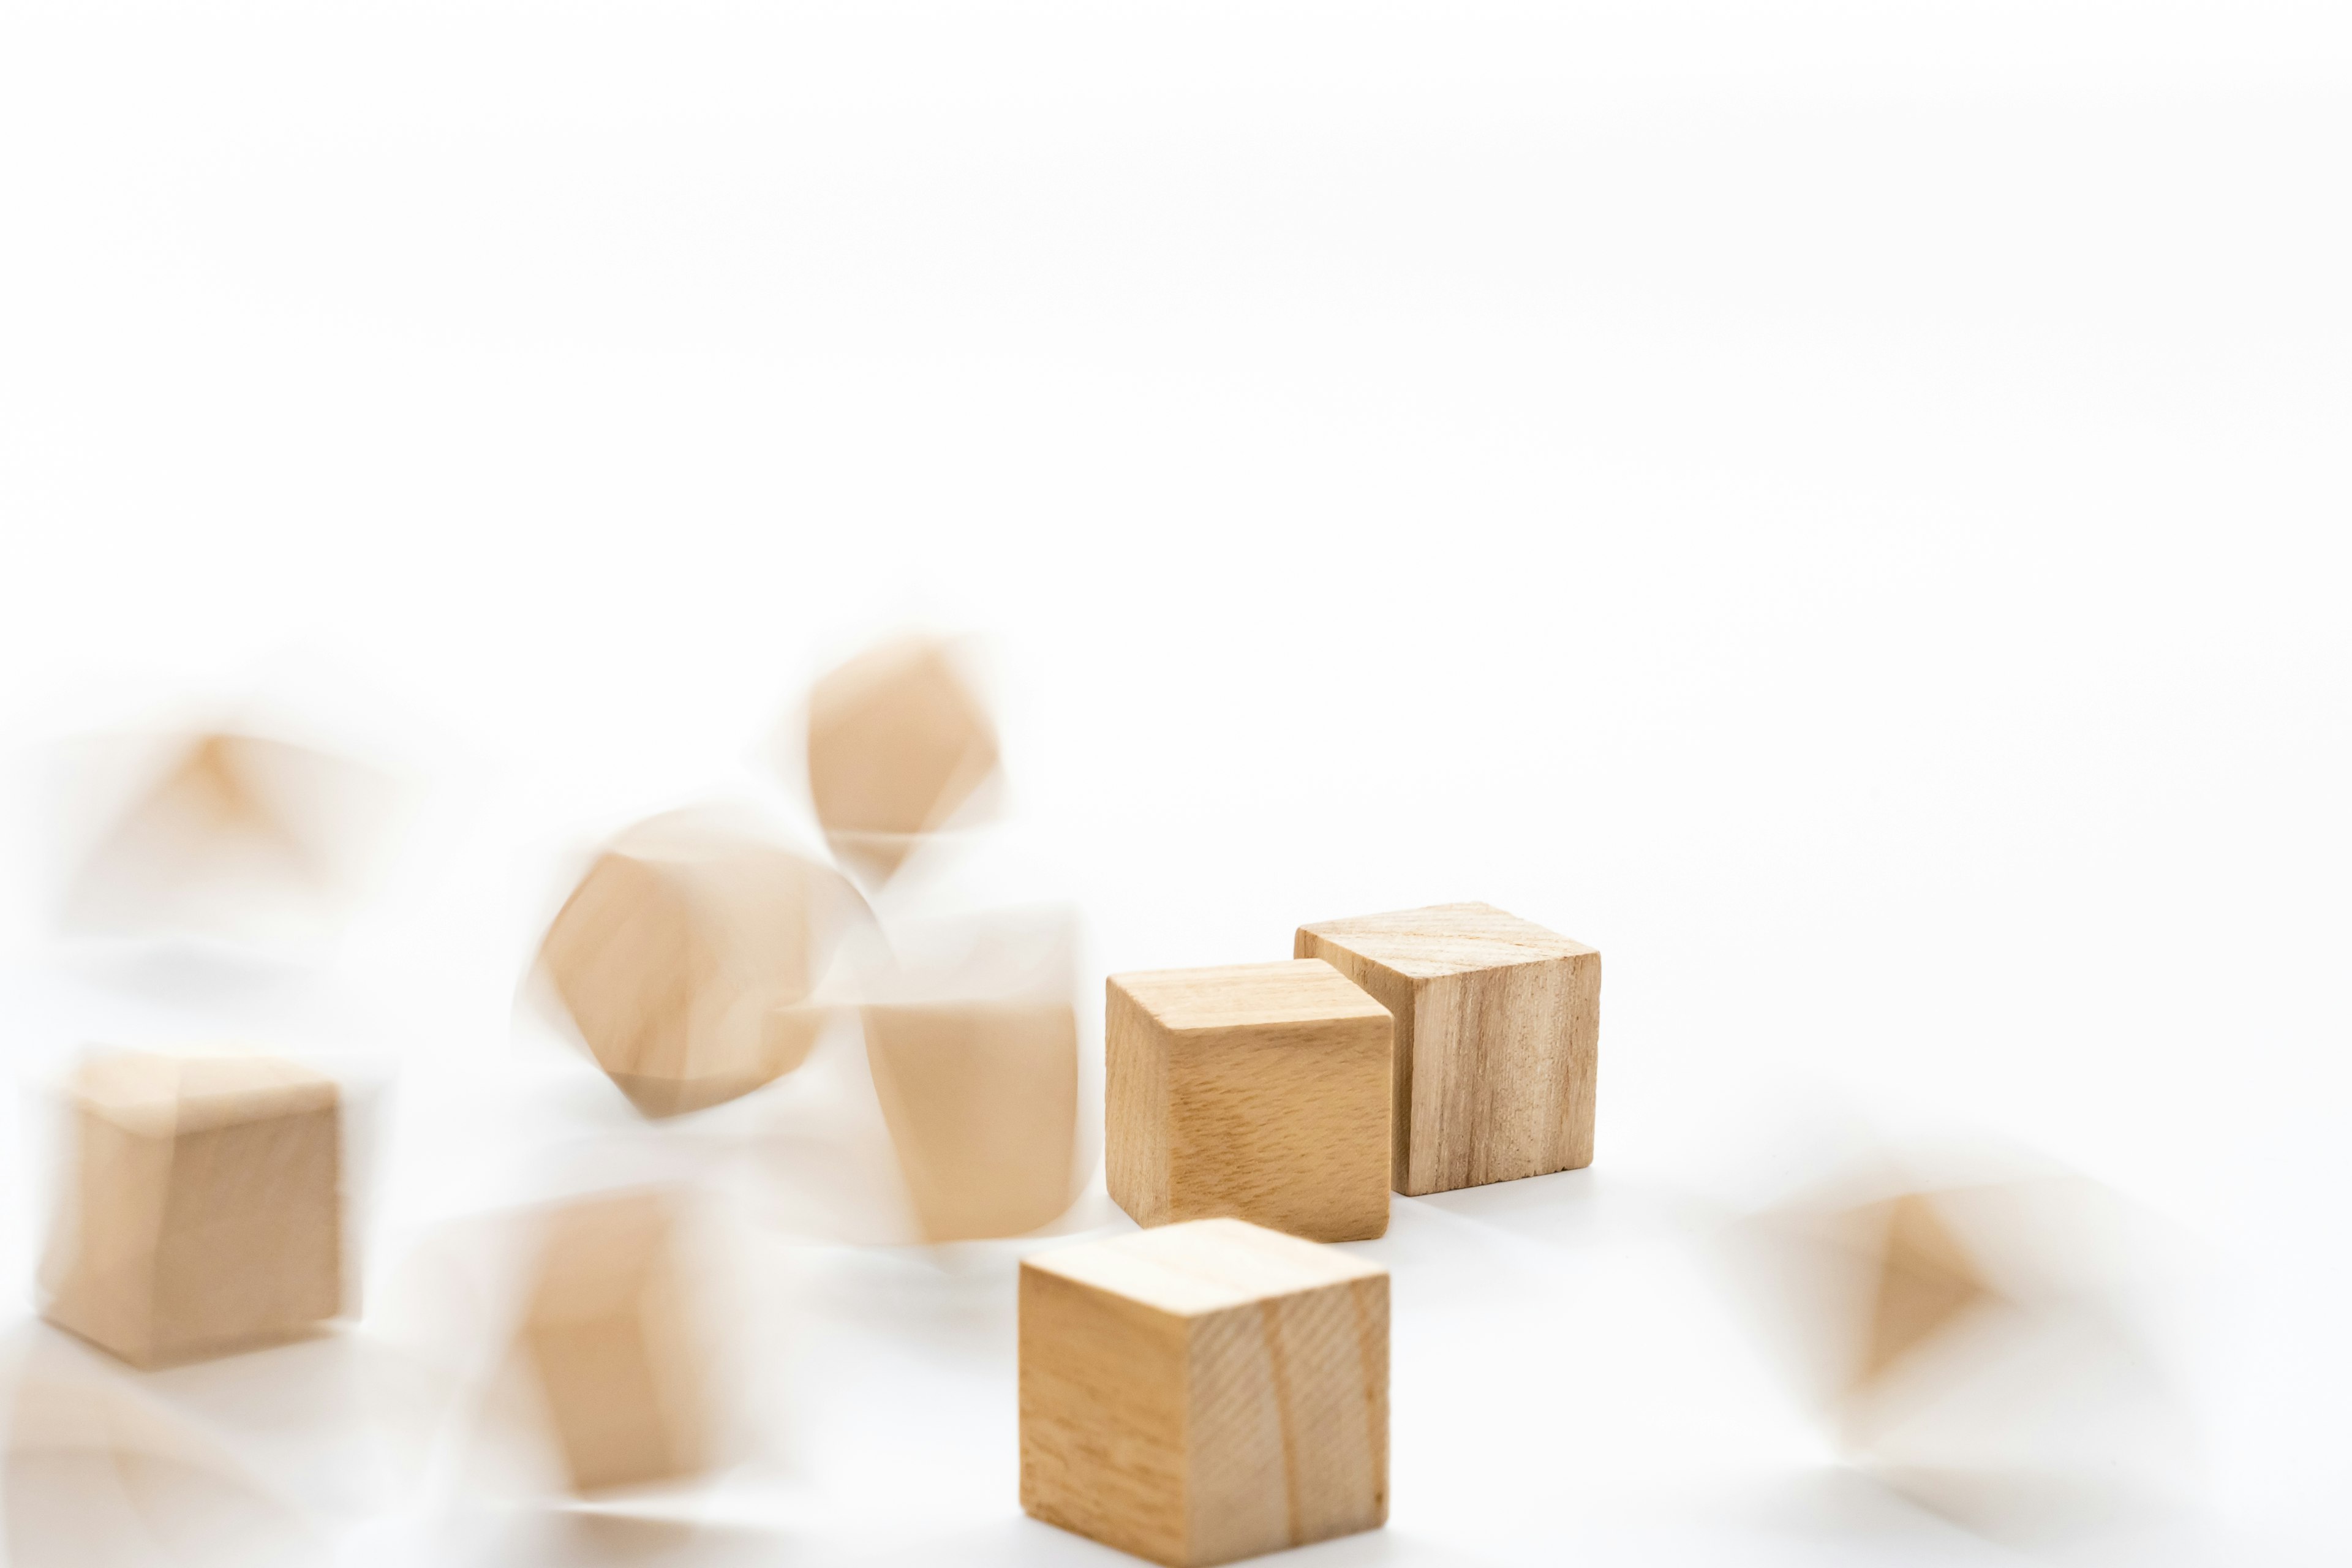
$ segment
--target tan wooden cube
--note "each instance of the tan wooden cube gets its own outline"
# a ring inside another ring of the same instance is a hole
[[[1216,1216],[1238,1217],[1320,1242],[1382,1236],[1388,1224],[1391,1019],[1388,1010],[1327,963],[1307,961],[1120,974],[1108,981],[1106,1140],[1109,1195],[1139,1224],[1148,1226]]]
[[[1601,959],[1598,952],[1484,903],[1463,903],[1304,925],[1297,932],[1295,954],[1327,961],[1387,1006],[1395,1018],[1391,1176],[1396,1192],[1415,1195],[1585,1167],[1592,1161]]]
[[[522,1333],[573,1489],[583,1493],[693,1475],[707,1463],[707,1405],[702,1352],[694,1337],[688,1300],[672,1243],[674,1211],[662,1194],[639,1193],[581,1202],[556,1215],[550,1226]]]
[[[1389,1289],[1386,1270],[1349,1254],[1233,1219],[1211,1219],[1045,1252],[1024,1260],[1018,1308],[1022,1507],[1033,1516],[1158,1563],[1196,1568],[1380,1527],[1388,1512]]]
[[[65,1206],[44,1268],[47,1319],[138,1366],[153,1366],[223,1353],[298,1335],[343,1310],[341,1140],[339,1089],[332,1079],[298,1065],[256,1054],[183,1058],[123,1052],[84,1062],[73,1080],[75,1160]]]

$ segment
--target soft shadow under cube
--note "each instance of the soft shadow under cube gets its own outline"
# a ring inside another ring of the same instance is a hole
[[[1150,1226],[1229,1215],[1321,1242],[1362,1239],[1383,1235],[1388,1222],[1391,1018],[1387,1009],[1326,962],[1306,961],[1113,975],[1108,984],[1106,1135],[1108,1193],[1139,1225]]]
[[[1034,1517],[1173,1568],[1199,1568],[1381,1526],[1388,1510],[1389,1289],[1385,1270],[1351,1254],[1229,1218],[1176,1225],[1032,1256],[1022,1263],[1019,1309],[1022,1507]]]

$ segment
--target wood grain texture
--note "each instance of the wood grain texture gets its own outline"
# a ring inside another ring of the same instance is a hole
[[[1327,961],[1385,1005],[1396,1018],[1391,1178],[1397,1192],[1414,1195],[1584,1167],[1593,1159],[1601,962],[1597,952],[1486,904],[1465,903],[1310,924],[1298,929],[1294,952]]]
[[[692,1331],[682,1277],[672,1250],[673,1212],[659,1194],[633,1194],[580,1203],[558,1214],[550,1225],[522,1331],[572,1488],[583,1492],[654,1482],[695,1473],[707,1459],[704,1370]]]
[[[1022,1505],[1032,1515],[1160,1563],[1198,1568],[1381,1526],[1388,1516],[1388,1290],[1386,1271],[1359,1258],[1239,1221],[1222,1218],[1181,1224],[1034,1256],[1023,1263],[1020,1312]]]
[[[1106,1145],[1109,1194],[1141,1226],[1230,1215],[1322,1242],[1363,1239],[1384,1234],[1388,1221],[1391,1018],[1387,1009],[1325,963],[1311,961],[1113,975],[1107,987]]]
[[[868,1059],[880,1101],[922,1229],[934,1241],[1010,1236],[1039,1227],[1061,1214],[1071,1204],[1077,1089],[1077,1044],[1075,1009],[1067,1004],[1002,1002],[867,1005],[864,1012]]]
[[[125,1052],[87,1062],[74,1079],[76,1159],[68,1202],[45,1268],[47,1319],[138,1366],[154,1366],[220,1354],[298,1335],[341,1313],[343,1300],[341,1100],[334,1080],[291,1063],[253,1055],[192,1058]]]

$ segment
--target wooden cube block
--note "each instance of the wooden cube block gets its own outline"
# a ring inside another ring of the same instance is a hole
[[[557,1215],[551,1225],[522,1332],[573,1488],[582,1492],[675,1479],[699,1471],[706,1460],[705,1378],[684,1284],[672,1247],[673,1212],[659,1194],[635,1194],[579,1203]]]
[[[1382,1235],[1388,1223],[1391,1020],[1387,1009],[1327,963],[1310,961],[1119,974],[1108,980],[1106,1037],[1107,1157],[1109,1194],[1141,1226],[1229,1215],[1320,1241],[1363,1239]]]
[[[73,1080],[76,1156],[64,1212],[45,1268],[47,1320],[139,1366],[152,1366],[222,1353],[298,1334],[341,1312],[343,1298],[339,1093],[334,1080],[295,1064],[257,1055],[186,1058],[126,1052],[87,1061]]]
[[[1196,1568],[1379,1527],[1388,1517],[1389,1289],[1386,1271],[1354,1256],[1233,1219],[1199,1221],[1034,1255],[1022,1264],[1019,1305],[1022,1507],[1033,1516],[1155,1562]]]
[[[869,1005],[864,1009],[868,1059],[878,1098],[919,1220],[929,1239],[942,1241],[1014,1235],[1044,1226],[1071,1205],[1077,1088],[1077,1051],[1076,1011],[1066,1000]]]
[[[1465,903],[1303,925],[1296,934],[1296,956],[1324,959],[1386,1005],[1395,1019],[1392,1180],[1397,1192],[1414,1195],[1584,1167],[1592,1162],[1601,960],[1597,952],[1484,903]]]
[[[804,1004],[846,930],[863,912],[863,903],[840,875],[708,814],[683,811],[639,823],[599,857],[557,915],[542,943],[541,962],[592,1056],[640,1112],[658,1119],[717,1105],[755,1089],[801,1065],[821,1032],[825,1010]]]
[[[918,638],[887,644],[857,657],[820,679],[810,696],[806,759],[814,805],[835,854],[878,881],[887,880],[923,837],[945,824],[997,769],[997,741],[988,713],[941,643]]]

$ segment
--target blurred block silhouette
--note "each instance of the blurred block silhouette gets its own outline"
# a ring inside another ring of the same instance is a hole
[[[1877,1218],[1885,1239],[1879,1258],[1870,1326],[1855,1380],[1857,1387],[1875,1381],[1906,1353],[1945,1329],[1969,1309],[1999,1300],[1981,1276],[1978,1264],[1962,1249],[1927,1196],[1914,1192],[1895,1199]]]
[[[683,1270],[674,1249],[675,1209],[662,1194],[640,1193],[581,1202],[556,1214],[550,1224],[522,1331],[572,1487],[581,1493],[672,1479],[699,1472],[708,1460],[706,1372],[695,1338]]]
[[[1584,1167],[1592,1163],[1601,962],[1599,952],[1486,904],[1463,903],[1306,925],[1296,933],[1295,956],[1326,960],[1382,1003],[1396,1017],[1391,1181],[1399,1193],[1416,1195]]]
[[[354,890],[372,843],[388,817],[393,794],[388,781],[355,763],[284,742],[245,734],[210,732],[170,742],[169,760],[95,844],[68,889],[63,914],[68,927],[138,934],[186,932],[241,939],[278,937],[319,928]],[[82,784],[103,793],[110,781],[101,775]],[[106,773],[121,773],[128,764],[119,759]]]
[[[1388,1222],[1392,1020],[1387,1009],[1327,963],[1307,961],[1120,974],[1108,981],[1106,1139],[1110,1195],[1141,1226],[1231,1215],[1319,1241],[1362,1239],[1383,1235]]]
[[[5,1560],[15,1568],[303,1568],[333,1558],[331,1544],[318,1538],[293,1505],[232,1455],[218,1436],[84,1356],[56,1345],[36,1348],[18,1376],[7,1416],[5,1488],[0,1489],[0,1520],[5,1520]]]
[[[824,1009],[803,1005],[863,903],[840,875],[705,813],[681,812],[653,818],[624,834],[596,860],[554,920],[541,947],[541,962],[594,1059],[643,1114],[662,1118],[708,1107],[745,1094],[801,1065],[823,1026]]]
[[[1180,1225],[1032,1256],[1022,1263],[1019,1309],[1022,1507],[1033,1516],[1162,1564],[1207,1565],[1379,1527],[1387,1516],[1389,1293],[1385,1270],[1346,1253],[1226,1218]]]
[[[1069,1206],[1076,1098],[1076,1027],[1074,1009],[1066,1002],[871,1005],[864,1010],[868,1057],[877,1093],[924,1232],[936,1241],[1014,1235],[1046,1224]]]
[[[990,718],[942,645],[927,639],[886,644],[839,667],[816,682],[810,699],[807,758],[814,809],[838,857],[880,881],[892,875],[922,836],[941,826],[997,768],[997,745]]]
[[[138,1366],[152,1366],[217,1354],[296,1335],[342,1310],[341,1149],[339,1095],[334,1080],[289,1062],[260,1056],[174,1057],[127,1052],[85,1061],[73,1080],[75,1156],[66,1204],[44,1270],[48,1320]]]
[[[1076,920],[1066,909],[1036,908],[898,925],[858,982],[871,1077],[919,1223],[934,1242],[1012,1235],[1043,1226],[1067,1208],[1074,1198],[1078,1050],[1075,1005]]]

